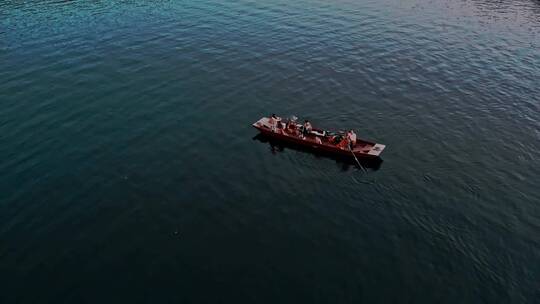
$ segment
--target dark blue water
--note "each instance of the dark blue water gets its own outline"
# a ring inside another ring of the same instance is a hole
[[[540,297],[540,2],[531,0],[499,1],[476,0],[288,1],[0,1],[0,303],[236,303],[536,303]],[[309,118],[315,125],[331,129],[355,128],[360,137],[387,144],[381,165],[366,172],[346,162],[252,139],[257,133],[249,124],[272,112]]]

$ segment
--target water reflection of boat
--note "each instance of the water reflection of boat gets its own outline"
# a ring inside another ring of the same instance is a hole
[[[321,157],[335,160],[337,164],[341,165],[341,169],[346,171],[351,168],[358,166],[354,158],[328,152],[324,150],[313,150],[303,145],[299,145],[292,142],[278,140],[263,133],[259,133],[252,139],[264,143],[268,143],[270,147],[270,151],[274,154],[283,152],[287,149],[308,153],[312,154],[316,157]],[[377,157],[378,158],[367,159],[363,158],[358,160],[364,169],[377,170],[379,169],[383,161],[382,159]]]

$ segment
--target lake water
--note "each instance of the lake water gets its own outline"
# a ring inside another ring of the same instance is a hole
[[[441,0],[157,1],[0,1],[0,303],[238,303],[534,303],[540,299],[540,1],[532,0],[497,1],[479,0],[445,1]],[[330,129],[354,128],[360,137],[387,144],[380,166],[364,171],[347,162],[257,140],[251,123],[270,113],[308,118],[317,126]]]

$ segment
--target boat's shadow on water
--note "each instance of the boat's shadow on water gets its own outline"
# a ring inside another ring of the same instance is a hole
[[[274,154],[281,153],[289,149],[300,152],[312,154],[317,158],[325,158],[334,160],[340,167],[343,171],[347,171],[351,169],[363,169],[377,171],[381,166],[383,161],[381,158],[369,159],[358,159],[358,160],[363,168],[359,168],[358,164],[353,157],[347,157],[320,150],[315,150],[307,148],[301,145],[298,145],[293,143],[280,141],[260,133],[252,139],[269,144],[271,153]]]

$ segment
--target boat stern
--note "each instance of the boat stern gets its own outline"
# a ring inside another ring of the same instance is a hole
[[[371,149],[366,153],[369,155],[376,157],[380,156],[380,155],[384,149],[385,149],[386,145],[376,143],[375,145],[371,147]]]

